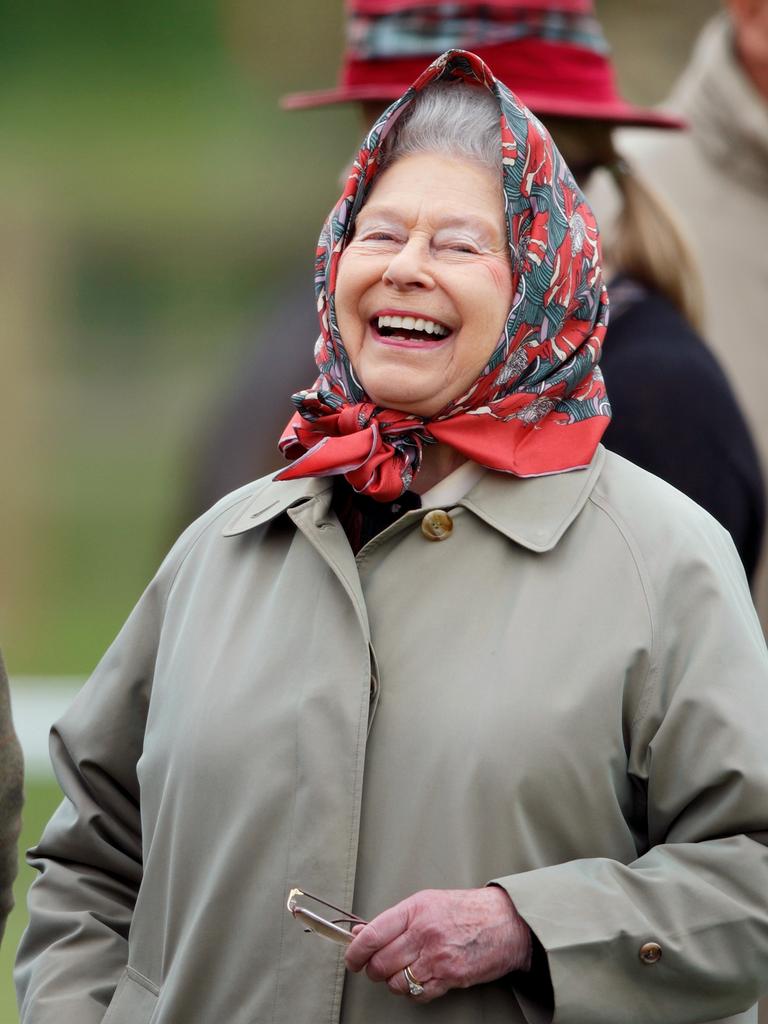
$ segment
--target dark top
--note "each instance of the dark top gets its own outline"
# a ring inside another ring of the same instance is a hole
[[[610,285],[611,317],[601,362],[614,417],[604,437],[605,446],[674,485],[713,515],[731,534],[750,580],[756,567],[764,529],[765,507],[763,483],[757,454],[748,427],[718,360],[668,299],[621,278]]]
[[[355,555],[367,543],[408,511],[421,508],[422,503],[419,495],[409,490],[393,501],[380,502],[366,495],[357,494],[343,477],[337,477],[334,482],[332,506],[346,534]]]

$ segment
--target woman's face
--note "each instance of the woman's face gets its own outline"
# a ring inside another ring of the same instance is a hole
[[[340,259],[335,298],[339,331],[355,373],[374,403],[429,418],[466,391],[485,366],[500,337],[512,302],[512,277],[499,176],[478,164],[434,154],[416,154],[402,158],[382,173],[357,218],[353,236]]]

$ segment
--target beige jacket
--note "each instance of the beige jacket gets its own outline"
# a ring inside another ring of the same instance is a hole
[[[454,533],[439,543],[424,538],[421,509],[409,512],[354,556],[329,506],[331,481],[260,482],[224,499],[178,541],[94,675],[52,734],[53,762],[67,798],[29,858],[42,873],[30,892],[31,923],[20,948],[17,977],[23,1024],[390,1024],[401,1021],[539,1023],[552,1018],[546,981],[519,976],[449,994],[425,1008],[361,977],[346,977],[338,947],[304,931],[283,909],[289,888],[298,884],[367,918],[424,887],[474,887],[496,878],[506,887],[547,952],[558,1022],[565,1024],[679,1024],[725,1018],[754,1021],[752,1006],[768,984],[768,749],[768,655],[731,540],[709,516],[669,486],[601,449],[590,469],[526,481],[487,472],[452,511]],[[649,941],[662,947],[661,960],[645,964],[638,953]]]
[[[686,228],[703,275],[706,301],[705,334],[733,385],[752,430],[761,460],[764,478],[768,481],[768,342],[765,305],[768,286],[768,101],[759,95],[736,59],[729,20],[723,15],[710,22],[702,34],[690,62],[666,105],[688,119],[690,132],[626,130],[618,134],[618,144],[635,168],[669,201]],[[755,597],[763,627],[768,633],[768,544],[764,543],[762,560],[755,582]]]

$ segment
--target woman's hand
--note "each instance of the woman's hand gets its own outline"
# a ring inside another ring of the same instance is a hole
[[[409,987],[403,971],[406,966],[425,991],[415,998],[427,1003],[454,988],[463,988],[493,980],[515,970],[529,970],[533,943],[530,930],[517,912],[507,893],[498,886],[488,886],[480,889],[460,890],[424,890],[413,895],[380,914],[365,926],[354,929],[355,937],[347,949],[346,962],[349,971],[358,972],[364,969],[372,982],[386,981],[391,992],[409,996]]]

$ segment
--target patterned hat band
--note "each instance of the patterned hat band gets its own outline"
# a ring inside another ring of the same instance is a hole
[[[523,8],[507,10],[476,4],[439,3],[432,6],[414,6],[409,9],[386,13],[373,14],[352,10],[347,19],[347,44],[350,57],[360,59],[383,60],[413,56],[429,57],[450,48],[464,48],[477,52],[479,48],[509,43],[528,38],[574,46],[599,54],[608,54],[609,48],[599,23],[594,15],[560,10]]]
[[[513,88],[532,109],[545,109],[548,99],[556,99],[561,107],[572,97],[574,117],[584,108],[584,96],[596,107],[615,102],[617,92],[613,68],[609,60],[599,52],[579,50],[571,45],[554,42],[547,43],[548,59],[542,62],[541,40],[528,37],[518,40],[513,46],[502,44],[477,47],[472,50],[491,67],[499,79],[515,83]],[[424,68],[424,57],[415,56],[375,61],[350,57],[344,67],[341,86],[353,90],[367,88],[374,95],[378,86],[384,98],[391,83],[416,79]]]

